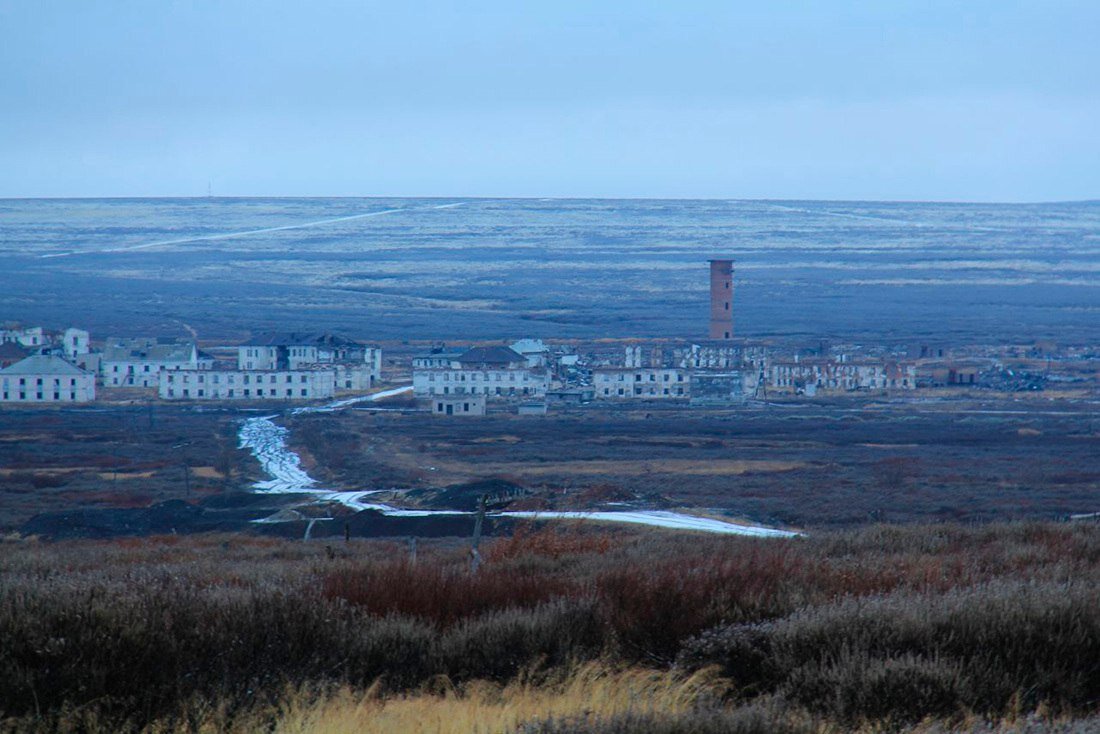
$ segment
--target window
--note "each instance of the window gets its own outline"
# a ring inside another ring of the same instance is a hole
[[[300,391],[300,393],[302,397],[306,397],[308,392],[307,389],[303,388]]]
[[[53,398],[55,401],[60,399],[60,395],[59,392],[54,392],[53,394]]]
[[[235,397],[235,392],[233,388],[228,389],[228,397],[232,398]]]
[[[201,389],[201,387],[198,391],[198,397],[204,397],[204,389]]]

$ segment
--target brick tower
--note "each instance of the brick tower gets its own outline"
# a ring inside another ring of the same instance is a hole
[[[732,305],[733,293],[733,261],[728,259],[715,259],[709,261],[710,267],[710,317],[709,338],[725,340],[733,338],[733,309]]]

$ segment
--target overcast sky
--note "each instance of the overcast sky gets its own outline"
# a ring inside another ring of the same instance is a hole
[[[439,2],[0,0],[0,196],[166,196],[215,195],[372,195],[770,198],[1034,201],[1100,198],[1100,2],[993,0],[746,2],[637,1]]]

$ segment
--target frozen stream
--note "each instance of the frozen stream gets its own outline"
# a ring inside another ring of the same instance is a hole
[[[276,494],[303,493],[315,495],[318,501],[338,502],[354,510],[376,510],[385,515],[415,517],[420,516],[470,514],[465,512],[449,510],[421,510],[403,509],[369,501],[369,497],[378,491],[336,491],[317,486],[317,482],[301,468],[299,456],[287,448],[288,429],[275,423],[276,415],[246,419],[239,432],[239,446],[252,452],[270,478],[253,484],[255,492]],[[618,522],[713,533],[769,537],[791,537],[798,533],[758,525],[740,524],[668,511],[625,510],[584,512],[574,511],[503,512],[489,514],[496,517],[581,519],[603,522]],[[411,391],[411,385],[380,392],[369,396],[338,401],[324,406],[295,409],[292,414],[311,412],[331,412],[357,403],[373,401]]]

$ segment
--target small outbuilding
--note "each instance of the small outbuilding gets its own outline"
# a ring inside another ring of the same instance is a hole
[[[486,412],[486,396],[482,394],[456,394],[452,395],[436,395],[431,400],[431,411],[434,416],[484,416]]]

